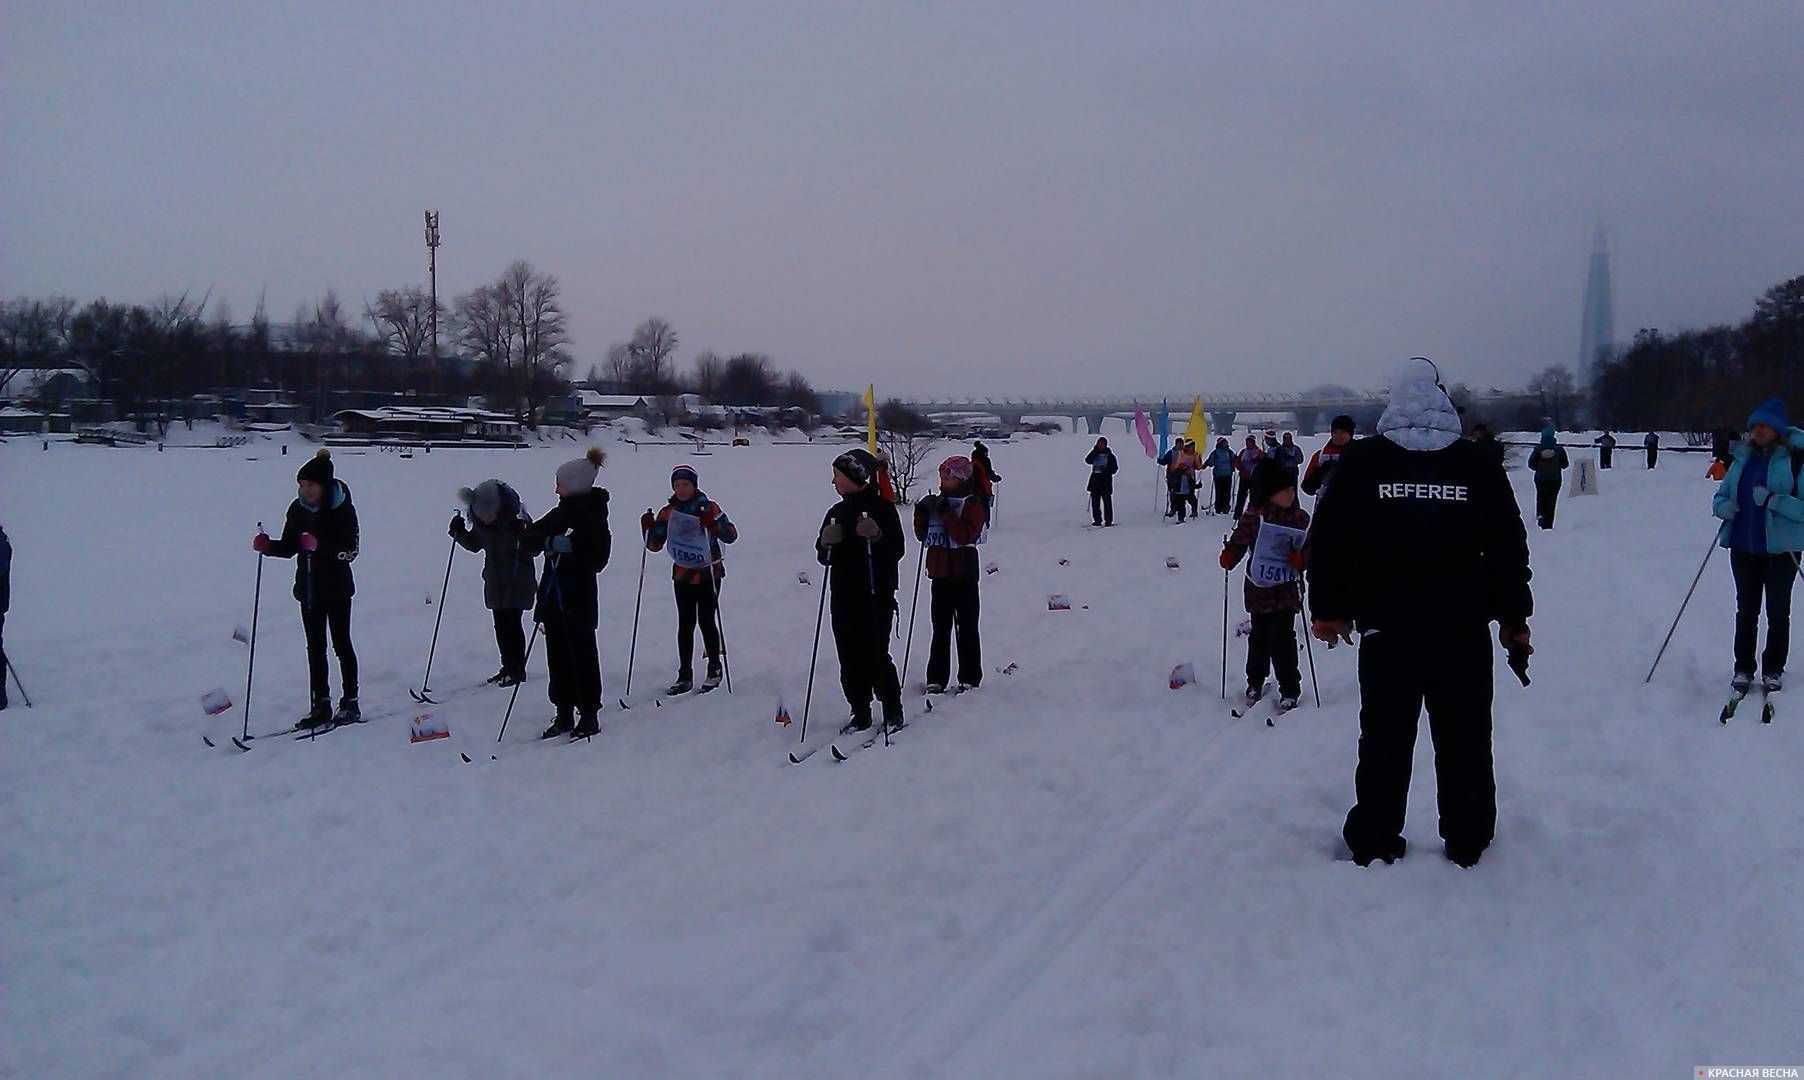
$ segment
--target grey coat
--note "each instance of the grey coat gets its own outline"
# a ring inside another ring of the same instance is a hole
[[[500,508],[493,525],[485,525],[473,515],[467,527],[452,533],[456,542],[469,551],[484,553],[483,579],[485,606],[491,610],[526,610],[533,607],[537,592],[537,580],[533,553],[523,550],[520,542],[521,534],[532,519],[524,510],[518,495],[509,485],[490,479],[478,485],[471,494],[472,505],[479,506],[490,500],[497,500]]]

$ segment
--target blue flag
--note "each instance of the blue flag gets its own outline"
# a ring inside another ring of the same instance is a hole
[[[1170,417],[1167,403],[1162,400],[1157,421],[1157,428],[1159,452],[1159,457],[1163,458],[1167,454],[1170,434]]]

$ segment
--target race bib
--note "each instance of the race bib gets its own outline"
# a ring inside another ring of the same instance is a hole
[[[698,569],[707,567],[712,563],[710,536],[698,516],[672,510],[668,518],[666,548],[675,564],[683,568]]]
[[[958,543],[951,538],[946,531],[941,515],[937,512],[929,516],[926,528],[925,544],[932,547],[957,548],[982,544],[987,538],[988,525],[986,524],[975,541],[969,545]],[[942,506],[951,510],[954,516],[959,516],[966,500],[962,497],[942,497]]]
[[[1273,524],[1262,519],[1252,547],[1247,570],[1248,579],[1257,587],[1269,588],[1296,581],[1298,574],[1288,561],[1288,555],[1302,547],[1307,534],[1302,530]]]

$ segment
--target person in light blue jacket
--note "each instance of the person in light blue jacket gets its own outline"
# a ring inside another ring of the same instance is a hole
[[[1764,690],[1772,692],[1782,689],[1789,644],[1789,618],[1793,583],[1799,571],[1799,552],[1804,550],[1804,498],[1799,497],[1797,459],[1804,464],[1804,431],[1789,425],[1784,400],[1774,397],[1758,405],[1749,417],[1749,436],[1737,449],[1713,500],[1713,514],[1724,521],[1717,536],[1719,545],[1729,549],[1736,594],[1733,693],[1746,694],[1754,679],[1759,620],[1764,600],[1767,618],[1767,643],[1759,659]]]

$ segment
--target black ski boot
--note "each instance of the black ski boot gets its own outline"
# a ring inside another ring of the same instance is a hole
[[[868,705],[864,709],[856,711],[845,725],[840,729],[840,735],[845,735],[867,731],[872,727],[873,721]]]
[[[1385,865],[1390,865],[1396,860],[1404,857],[1407,847],[1406,839],[1400,836],[1378,844],[1370,850],[1353,852],[1353,860],[1359,867],[1369,867],[1374,860],[1382,861]]]
[[[361,723],[362,719],[358,699],[352,695],[341,698],[337,709],[331,717],[331,722],[335,725]]]
[[[540,739],[546,739],[569,735],[574,729],[573,710],[567,706],[559,706],[553,723],[541,734]]]
[[[295,724],[295,730],[308,730],[325,726],[331,724],[333,719],[332,709],[329,698],[321,698],[313,702],[310,712]]]
[[[692,672],[685,670],[680,672],[675,681],[665,691],[666,695],[671,697],[687,694],[693,689],[693,679]]]
[[[500,688],[510,688],[525,682],[526,678],[523,672],[503,671],[489,681]]]
[[[1462,868],[1469,869],[1475,866],[1480,860],[1485,847],[1468,843],[1459,843],[1451,841],[1446,841],[1443,847],[1445,856],[1451,861]]]
[[[885,729],[886,733],[894,733],[906,726],[900,701],[885,704],[883,708]]]
[[[512,685],[503,681],[509,676],[508,669],[504,668],[488,678],[485,683],[491,685]]]
[[[721,685],[723,673],[721,660],[717,657],[708,657],[706,676],[701,687],[702,692],[710,691]]]
[[[599,734],[600,728],[597,710],[584,710],[579,721],[571,731],[570,735],[572,739],[587,739]]]

